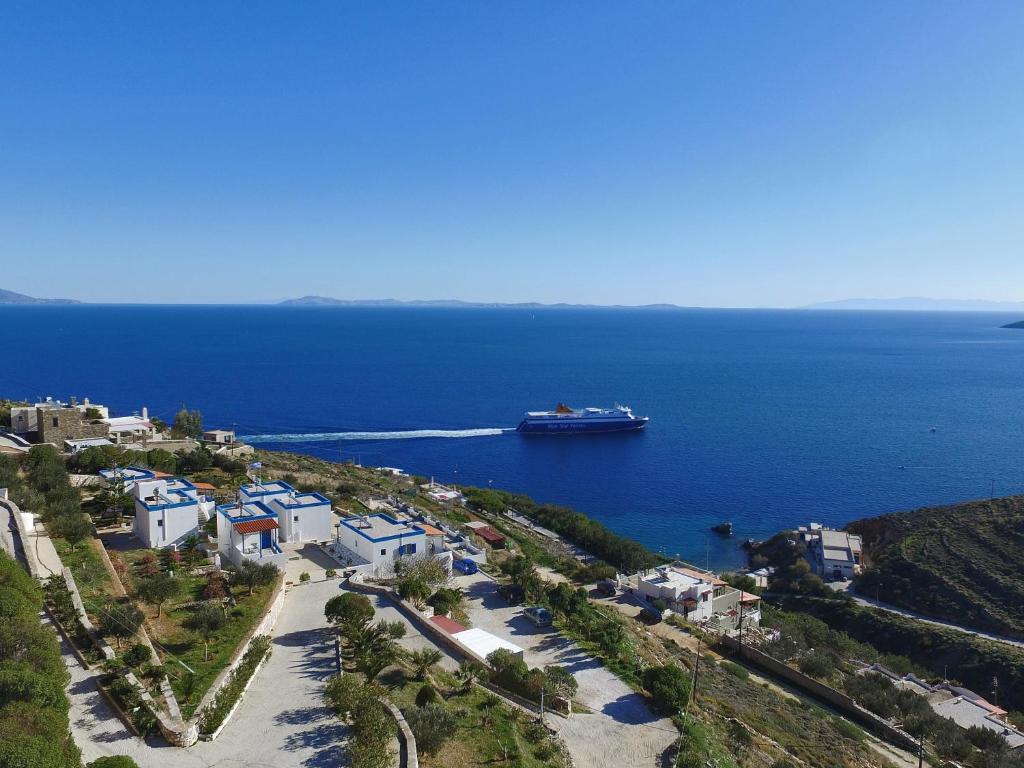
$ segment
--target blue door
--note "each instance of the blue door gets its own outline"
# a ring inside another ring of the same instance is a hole
[[[267,530],[261,532],[261,548],[266,549],[271,548],[271,531]]]

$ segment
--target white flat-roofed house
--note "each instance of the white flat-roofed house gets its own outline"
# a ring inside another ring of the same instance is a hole
[[[127,467],[117,467],[99,470],[99,474],[108,486],[112,486],[119,482],[123,484],[124,491],[131,493],[137,481],[157,479],[157,473],[147,468],[132,465]]]
[[[399,520],[381,513],[363,517],[342,519],[337,527],[336,554],[342,556],[348,553],[353,565],[369,564],[369,572],[377,576],[388,575],[394,572],[395,561],[403,557],[428,556],[426,534],[419,525]]]
[[[148,417],[147,409],[143,408],[141,416],[132,416],[112,417],[101,420],[108,426],[111,439],[118,445],[140,443],[144,444],[156,438],[157,433],[156,429]]]
[[[639,594],[646,603],[651,604],[660,599],[672,611],[695,623],[713,622],[725,630],[733,630],[739,627],[741,620],[744,627],[758,626],[760,619],[759,597],[736,589],[714,575],[681,565],[664,565],[638,575],[637,587]]]
[[[287,482],[280,480],[271,480],[267,481],[259,481],[244,485],[239,488],[239,497],[243,503],[259,501],[266,504],[276,498],[282,498],[295,493],[295,489]]]
[[[94,437],[96,438],[74,439],[65,439],[64,446],[67,452],[74,454],[78,453],[91,447],[100,447],[114,445],[108,438]]]
[[[197,535],[200,522],[200,505],[208,513],[211,506],[190,482],[182,478],[151,478],[136,480],[132,489],[135,503],[135,518],[133,524],[133,533],[149,548],[163,548],[181,545],[188,537]]]
[[[285,496],[274,495],[266,505],[277,513],[280,529],[280,541],[285,542],[304,542],[309,541],[326,542],[334,537],[333,527],[334,517],[329,499],[318,493],[299,493],[293,491]]]
[[[808,530],[801,529],[801,534],[807,544],[807,552],[806,557],[814,572],[827,581],[844,581],[852,579],[860,570],[861,563],[862,543],[861,537],[842,531],[819,527],[814,525]]]
[[[27,453],[30,449],[32,444],[19,435],[7,432],[0,432],[0,454],[20,454]]]
[[[217,506],[217,545],[219,554],[237,566],[248,560],[272,564],[279,569],[284,570],[286,557],[280,547],[280,527],[277,513],[262,501],[252,501]]]

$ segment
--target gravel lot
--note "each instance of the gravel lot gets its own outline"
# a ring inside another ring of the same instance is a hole
[[[467,608],[473,625],[523,647],[525,661],[532,667],[556,664],[566,667],[573,673],[579,685],[578,700],[592,710],[593,714],[575,714],[568,719],[550,715],[548,722],[557,729],[569,748],[577,766],[591,768],[644,768],[660,764],[661,756],[679,734],[671,721],[657,716],[649,710],[644,699],[583,650],[550,628],[538,628],[523,615],[521,606],[509,606],[497,593],[497,585],[484,575],[477,574],[472,576],[460,576],[453,581],[467,593]]]

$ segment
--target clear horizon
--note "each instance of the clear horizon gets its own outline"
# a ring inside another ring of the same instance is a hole
[[[656,3],[640,14],[612,3],[520,4],[513,8],[452,3],[357,6],[249,4],[240,10],[186,2],[168,8],[11,5],[1,11],[0,245],[6,255],[0,287],[36,297],[117,303],[265,303],[312,294],[341,298],[555,303],[790,308],[853,297],[943,296],[1013,302],[1024,279],[1024,177],[1024,6],[1008,1],[984,5],[919,0],[894,6],[827,6],[807,1],[765,8]]]

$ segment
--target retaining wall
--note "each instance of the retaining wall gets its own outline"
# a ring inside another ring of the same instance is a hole
[[[895,745],[908,750],[916,751],[919,745],[910,735],[857,704],[853,699],[841,692],[792,668],[757,649],[745,644],[741,646],[737,639],[729,636],[722,636],[718,643],[734,651],[739,657],[823,701],[862,725],[878,736]]]

